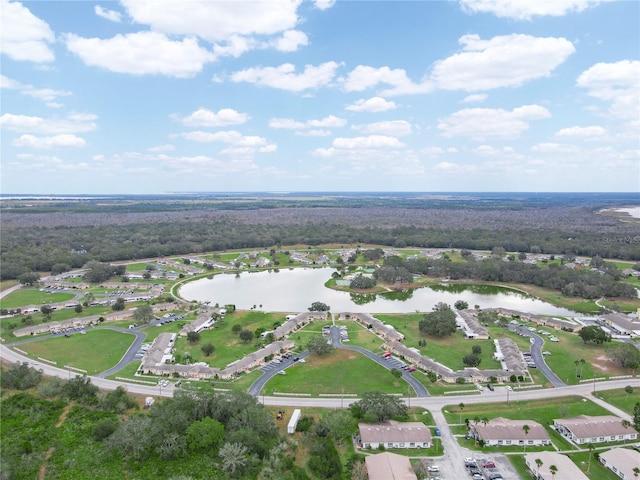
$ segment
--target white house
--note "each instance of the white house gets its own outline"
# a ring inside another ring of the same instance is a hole
[[[479,440],[483,440],[486,446],[542,446],[551,445],[551,441],[547,431],[541,424],[531,420],[512,420],[504,418],[495,418],[486,423],[479,422],[470,424],[470,431],[473,436]],[[523,427],[528,426],[528,429]]]
[[[635,480],[639,478],[634,471],[634,468],[640,468],[640,452],[627,448],[614,448],[599,455],[600,462],[608,469],[624,480]]]
[[[588,480],[588,478],[567,456],[554,452],[542,451],[538,452],[529,453],[524,456],[525,463],[532,473],[533,477],[539,480]],[[556,465],[556,473],[552,474],[550,468],[552,465]],[[539,468],[536,460],[542,462]]]
[[[638,436],[638,432],[631,427],[624,426],[621,418],[612,415],[596,416],[581,415],[579,416],[563,419],[554,419],[554,427],[556,431],[568,439],[577,444],[596,443],[618,441],[635,440]]]
[[[359,423],[359,442],[363,448],[377,449],[381,444],[386,448],[402,449],[411,448],[430,448],[432,439],[431,433],[428,427],[422,423],[418,422],[400,422],[390,421],[383,424],[373,424]]]
[[[409,458],[404,456],[388,452],[372,455],[368,455],[365,459],[366,467],[369,480],[418,480],[416,475],[413,470]]]

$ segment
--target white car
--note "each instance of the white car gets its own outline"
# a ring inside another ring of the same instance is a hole
[[[512,387],[508,385],[505,387],[507,389],[505,390],[512,391]]]
[[[435,466],[428,466],[427,468],[428,472],[440,472],[439,467],[434,465]]]

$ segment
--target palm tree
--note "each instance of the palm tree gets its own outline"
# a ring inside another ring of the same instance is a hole
[[[522,426],[522,430],[523,430],[525,434],[525,438],[527,437],[530,430],[530,426],[527,424],[526,424]],[[526,451],[526,438],[523,445],[523,451]]]
[[[582,374],[584,366],[586,363],[585,359],[581,358],[579,361],[580,365],[580,377],[582,377]]]
[[[474,423],[474,427],[477,427],[477,425],[480,421],[480,417],[476,415],[473,419]],[[475,432],[474,433],[474,446],[477,445],[477,436],[478,438],[477,428],[474,428]]]
[[[575,375],[577,379],[579,377],[578,370],[579,364],[580,364],[579,360],[575,360],[574,363],[576,368],[576,372]]]
[[[247,457],[248,449],[243,445],[239,443],[226,443],[220,450],[219,455],[222,461],[221,466],[222,470],[233,475],[244,468],[247,462]]]
[[[459,423],[462,423],[461,418],[462,412],[465,406],[463,402],[462,401],[459,405],[460,412],[460,416]]]
[[[590,442],[587,446],[589,450],[589,458],[587,472],[588,474],[590,471],[590,467],[592,455],[592,450],[594,449],[594,445],[591,443]]]
[[[625,430],[632,427],[632,423],[630,421],[626,420],[622,420],[622,425]]]
[[[552,476],[552,478],[555,478],[556,473],[557,475],[558,470],[557,466],[553,465],[552,464],[549,468],[549,470]]]
[[[539,478],[539,470],[542,465],[543,465],[543,461],[541,459],[537,458],[536,457],[535,461],[537,468],[536,474],[536,478]]]
[[[640,469],[639,467],[635,467],[633,468],[634,478],[638,478],[640,475]]]

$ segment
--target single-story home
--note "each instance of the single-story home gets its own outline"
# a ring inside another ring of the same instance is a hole
[[[363,448],[377,449],[381,445],[387,448],[430,448],[432,439],[431,432],[427,426],[419,422],[401,422],[391,421],[381,424],[375,424],[359,423],[359,442]]]
[[[486,446],[540,446],[551,445],[551,441],[548,433],[542,425],[532,420],[514,420],[503,418],[495,418],[487,422],[469,423],[470,433],[478,440],[482,440]],[[528,430],[523,427],[528,426]]]
[[[554,427],[556,431],[568,439],[577,444],[596,443],[616,441],[634,440],[638,438],[638,432],[630,426],[624,426],[621,418],[613,415],[596,416],[580,415],[579,416],[563,419],[554,419]]]
[[[624,480],[635,480],[639,478],[634,471],[634,468],[640,468],[640,452],[627,448],[614,448],[599,455],[599,461],[608,469]]]
[[[370,455],[365,458],[365,462],[369,480],[418,480],[416,475],[413,470],[409,458],[404,456],[388,452],[378,454]]]
[[[536,479],[541,480],[588,480],[588,477],[573,462],[569,457],[555,452],[545,451],[529,453],[524,456],[525,463]],[[553,464],[557,468],[556,473],[552,474],[550,468]],[[541,462],[540,466],[537,465]]]

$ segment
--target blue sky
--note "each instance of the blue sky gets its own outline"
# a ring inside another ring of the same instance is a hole
[[[19,2],[1,0],[1,193],[146,193],[216,191],[640,191],[640,2],[568,0],[355,1],[235,1],[191,0],[51,1]]]

